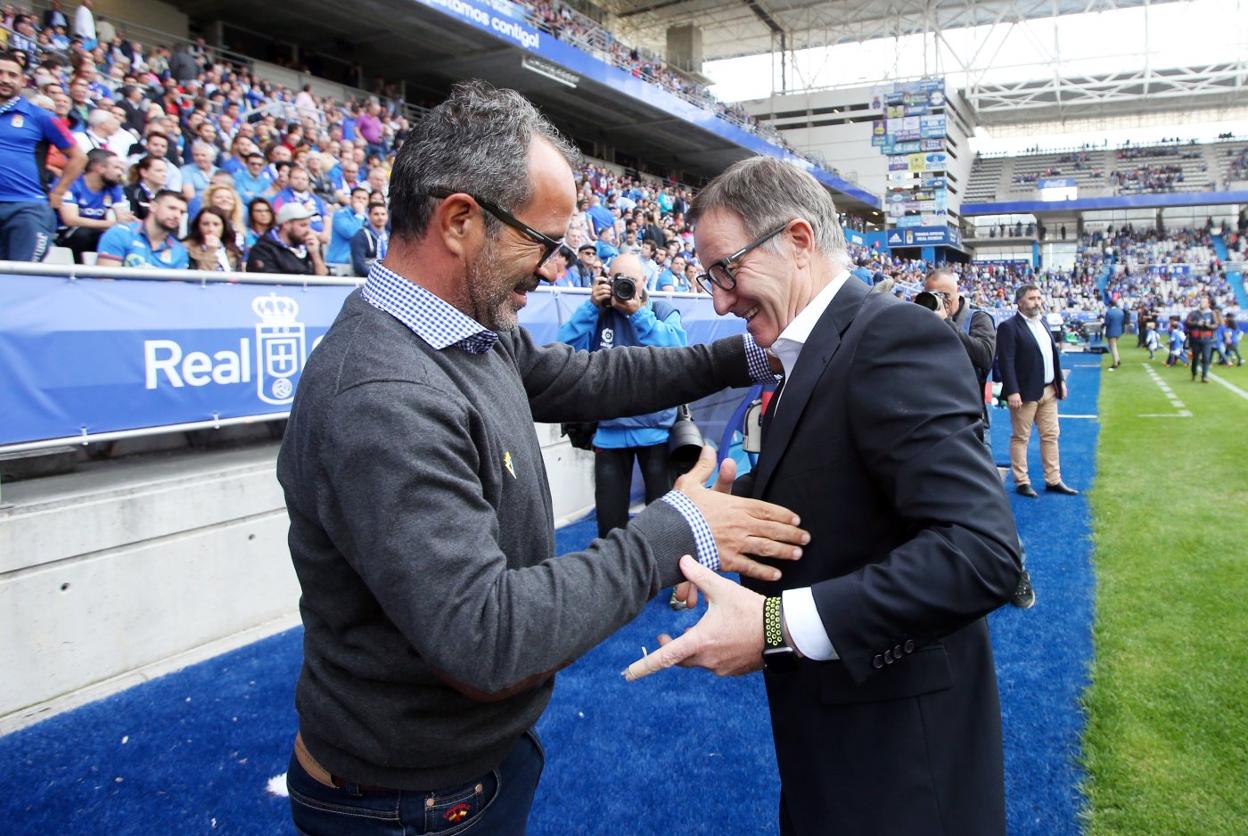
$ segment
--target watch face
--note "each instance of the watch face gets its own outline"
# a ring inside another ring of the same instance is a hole
[[[782,647],[763,650],[763,663],[766,670],[774,672],[787,672],[795,670],[799,660],[794,650],[789,647]]]

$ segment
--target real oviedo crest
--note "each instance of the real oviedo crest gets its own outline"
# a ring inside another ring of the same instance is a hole
[[[255,325],[257,366],[256,384],[258,397],[266,403],[277,405],[289,404],[293,399],[296,381],[305,361],[305,326],[297,321],[298,305],[293,298],[270,294],[254,298],[251,306],[260,321]]]

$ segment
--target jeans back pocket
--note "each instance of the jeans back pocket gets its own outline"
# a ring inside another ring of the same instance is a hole
[[[439,833],[449,836],[466,830],[478,821],[497,795],[500,783],[498,771],[494,770],[487,775],[471,783],[428,794],[424,800],[425,823],[425,833]]]

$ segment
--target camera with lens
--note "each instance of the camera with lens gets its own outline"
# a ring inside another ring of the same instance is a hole
[[[934,312],[947,307],[947,294],[937,291],[929,291],[925,290],[916,294],[913,299],[914,302]]]
[[[634,278],[621,274],[616,274],[611,279],[611,289],[613,298],[621,302],[628,302],[633,300],[638,294],[638,283]]]

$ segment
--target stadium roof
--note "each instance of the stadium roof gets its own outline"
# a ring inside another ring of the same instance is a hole
[[[600,0],[600,4],[615,16],[615,28],[661,53],[665,49],[667,28],[691,23],[701,29],[704,61],[767,53],[775,49],[800,49],[998,23],[1154,5],[1171,0]]]

